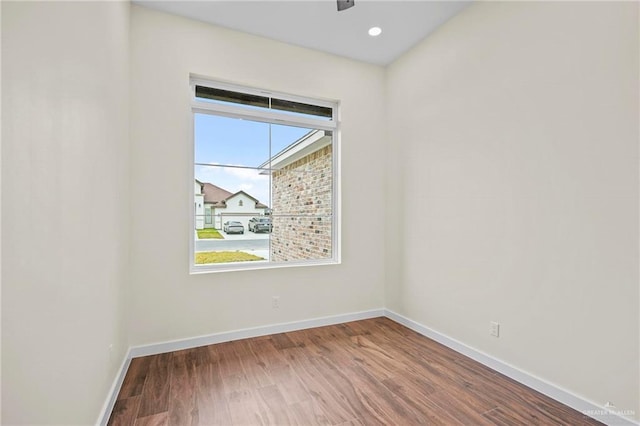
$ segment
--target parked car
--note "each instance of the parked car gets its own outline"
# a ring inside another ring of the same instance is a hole
[[[254,217],[249,220],[248,225],[248,229],[254,233],[261,232],[272,232],[272,225],[271,218],[265,217]]]
[[[244,227],[242,223],[237,221],[228,221],[223,224],[223,231],[228,234],[235,233],[245,234],[244,233]]]

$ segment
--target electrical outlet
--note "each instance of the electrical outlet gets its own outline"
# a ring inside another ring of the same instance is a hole
[[[280,304],[280,296],[273,296],[272,299],[272,308],[274,309],[278,309]]]
[[[498,337],[499,337],[500,325],[498,322],[491,321],[490,324],[489,332],[491,336]]]

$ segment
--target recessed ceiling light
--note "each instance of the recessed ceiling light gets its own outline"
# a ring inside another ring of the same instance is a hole
[[[382,32],[382,30],[380,27],[374,26],[375,27],[371,27],[368,31],[368,34],[373,37],[379,36]]]

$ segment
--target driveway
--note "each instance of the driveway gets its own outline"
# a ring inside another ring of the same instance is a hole
[[[261,233],[245,232],[245,234],[227,234],[221,232],[225,239],[201,239],[195,241],[195,252],[210,251],[233,251],[240,250],[244,251],[249,250],[269,250],[269,238],[270,234],[266,233]]]
[[[227,234],[222,231],[219,232],[224,238],[226,240],[230,240],[234,241],[239,240],[268,240],[270,235],[269,233],[258,233],[250,232],[245,230],[245,234]]]

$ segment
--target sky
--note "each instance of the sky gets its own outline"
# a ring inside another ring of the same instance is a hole
[[[270,157],[308,133],[312,129],[258,122],[247,120],[197,113],[195,113],[195,163],[202,163],[236,167],[203,166],[195,165],[195,177],[198,181],[211,183],[233,193],[242,190],[266,205],[270,205],[269,194],[269,176],[261,173],[256,167],[267,161]]]

